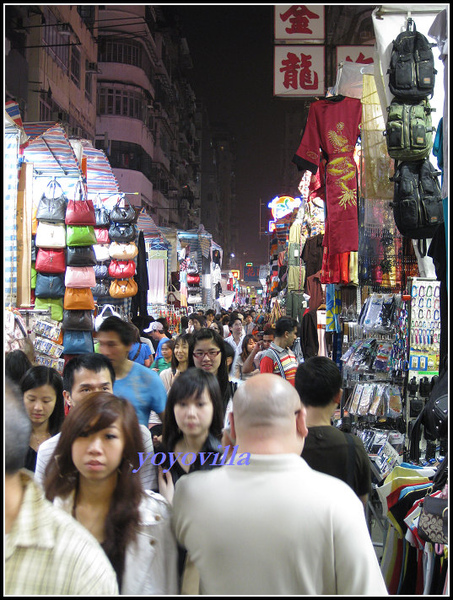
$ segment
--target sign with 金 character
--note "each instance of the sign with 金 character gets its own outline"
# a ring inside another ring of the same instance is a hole
[[[238,270],[231,270],[231,273],[234,279],[239,280],[240,278],[240,271]]]
[[[280,42],[293,41],[316,42],[323,42],[325,38],[325,20],[324,16],[325,12],[323,5],[276,5],[274,13],[274,40]]]

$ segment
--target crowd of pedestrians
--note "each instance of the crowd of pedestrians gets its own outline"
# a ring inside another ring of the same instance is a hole
[[[5,594],[168,595],[188,594],[235,595],[388,595],[367,526],[364,509],[370,489],[369,461],[360,439],[337,430],[330,420],[341,399],[341,375],[333,360],[318,356],[301,362],[291,349],[298,335],[298,321],[283,316],[272,324],[268,314],[237,310],[218,314],[209,310],[196,312],[181,320],[180,330],[171,336],[165,319],[153,320],[139,327],[114,316],[105,318],[95,332],[95,352],[68,357],[62,376],[56,370],[38,365],[18,349],[5,356]]]

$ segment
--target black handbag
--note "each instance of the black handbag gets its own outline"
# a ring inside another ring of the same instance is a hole
[[[46,221],[52,223],[64,223],[65,219],[67,204],[67,200],[59,183],[53,178],[49,183],[39,202],[36,217],[38,221]],[[57,193],[57,185],[59,189]]]
[[[95,211],[96,227],[105,228],[109,227],[110,223],[110,218],[109,216],[110,212],[107,208],[102,202],[98,196],[95,202]]]
[[[112,242],[118,242],[125,243],[130,242],[135,240],[137,233],[135,225],[131,224],[124,224],[112,223],[109,228],[109,237]]]
[[[67,248],[66,265],[79,267],[84,266],[93,266],[97,264],[97,262],[93,247],[91,246],[76,246]]]
[[[50,274],[38,272],[36,277],[35,298],[60,298],[64,297],[65,291],[64,278],[64,274]]]
[[[70,310],[64,309],[63,314],[63,320],[62,325],[63,329],[67,330],[94,331],[94,318],[93,311],[89,310]]]
[[[110,282],[105,280],[100,280],[102,281],[97,281],[95,286],[91,288],[92,293],[94,298],[99,299],[97,298],[102,298],[109,297],[110,295],[109,291],[110,287]]]
[[[94,266],[94,270],[96,279],[102,279],[108,277],[108,266],[104,264],[98,264]]]
[[[127,207],[122,207],[118,204],[122,201],[120,199],[111,210],[110,213],[110,223],[126,224],[130,224],[134,223],[137,219],[137,215],[135,209],[128,203]]]

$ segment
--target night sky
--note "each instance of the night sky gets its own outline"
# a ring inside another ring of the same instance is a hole
[[[273,67],[274,5],[249,6],[239,5],[204,5],[194,6],[182,5],[173,7],[180,17],[181,27],[187,39],[194,67],[191,79],[197,98],[201,98],[207,104],[210,121],[227,123],[237,142],[236,188],[238,211],[234,219],[234,225],[239,227],[239,256],[247,251],[246,260],[258,264],[268,262],[268,236],[259,237],[259,210],[260,198],[265,205],[280,193],[281,177],[281,160],[280,147],[283,140],[284,126],[285,99],[273,97]],[[265,218],[268,211],[262,210],[262,230],[266,228]]]

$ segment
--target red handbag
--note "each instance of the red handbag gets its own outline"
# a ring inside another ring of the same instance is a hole
[[[92,200],[85,199],[83,196],[83,186],[79,179],[76,185],[75,196],[74,200],[69,200],[66,211],[65,222],[66,225],[86,226],[95,226],[96,220],[94,205]]]
[[[36,272],[57,274],[65,272],[66,266],[65,249],[56,249],[38,248],[35,265]]]
[[[127,279],[132,277],[135,275],[136,269],[135,262],[131,260],[127,261],[117,260],[112,260],[109,265],[108,270],[109,276],[113,278],[120,279]]]
[[[190,284],[199,284],[200,282],[200,277],[199,275],[195,275],[187,274],[187,283]]]
[[[94,232],[95,230],[96,242],[98,244],[109,244],[110,240],[109,236],[108,229],[95,227]]]

